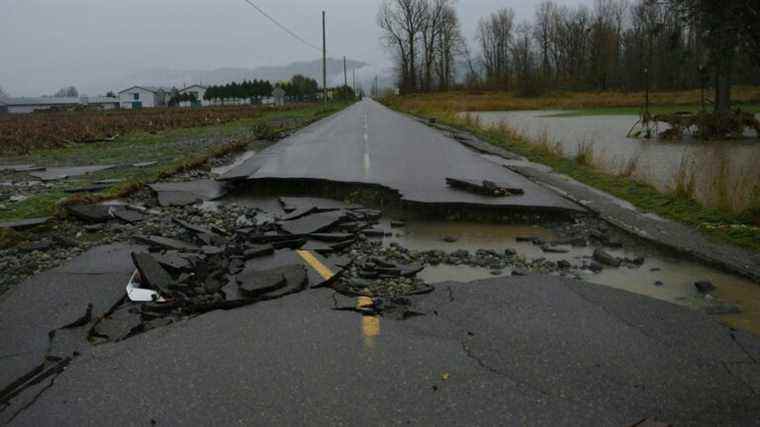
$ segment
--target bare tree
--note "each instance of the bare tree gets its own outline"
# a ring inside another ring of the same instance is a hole
[[[556,36],[556,26],[558,22],[557,17],[557,5],[549,0],[538,5],[535,15],[534,36],[541,50],[541,59],[542,57],[541,69],[544,77],[548,79],[552,72],[552,65],[550,61],[553,46]]]
[[[436,61],[436,71],[438,82],[438,88],[441,90],[446,90],[450,88],[455,81],[456,62],[457,58],[467,55],[469,60],[469,53],[464,39],[461,33],[460,23],[453,4],[449,4],[444,8],[440,24],[440,29],[438,32],[438,40],[435,45]]]
[[[495,84],[509,91],[510,73],[510,47],[512,42],[514,21],[514,12],[510,8],[505,8],[493,13],[489,17],[480,19],[477,38],[480,45],[482,62],[486,73],[486,81],[490,84]]]
[[[425,24],[428,6],[426,0],[383,0],[378,15],[378,23],[383,33],[383,39],[388,47],[392,50],[398,62],[399,80],[399,87],[402,93],[411,93],[418,89],[417,63],[418,47],[418,40]]]
[[[1,85],[0,87],[0,98],[5,98],[9,97],[8,93],[6,92],[5,91]]]

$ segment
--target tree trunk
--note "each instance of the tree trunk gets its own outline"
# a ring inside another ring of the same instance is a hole
[[[715,112],[722,114],[729,113],[731,105],[731,66],[729,58],[721,58],[718,62],[716,70],[715,89]]]

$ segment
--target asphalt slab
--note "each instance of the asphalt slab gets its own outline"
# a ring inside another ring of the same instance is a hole
[[[259,153],[222,176],[222,180],[315,180],[325,182],[377,185],[400,192],[401,200],[436,205],[503,207],[582,211],[582,207],[523,177],[483,158],[479,153],[463,145],[454,139],[411,118],[393,111],[372,100],[366,99],[333,116],[316,123]],[[487,180],[524,190],[525,194],[502,197],[488,197],[448,187],[445,178],[482,181]]]

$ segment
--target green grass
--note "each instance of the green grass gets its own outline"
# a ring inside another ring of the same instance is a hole
[[[641,109],[637,107],[610,107],[608,108],[600,108],[578,109],[569,110],[546,115],[545,117],[574,117],[597,116],[620,115],[630,115],[639,116]],[[653,114],[669,114],[677,112],[698,112],[701,108],[697,105],[688,105],[686,106],[652,106],[649,111]],[[760,113],[760,104],[748,104],[742,105],[735,105],[736,108],[741,108],[744,112]]]
[[[55,215],[59,203],[74,200],[98,200],[124,196],[141,188],[146,184],[189,168],[201,166],[210,158],[250,148],[260,149],[271,143],[267,141],[255,141],[257,131],[264,125],[291,119],[297,119],[296,128],[328,116],[347,107],[349,103],[334,103],[326,106],[317,105],[283,112],[266,113],[252,119],[246,119],[210,127],[177,129],[154,134],[142,132],[125,135],[113,141],[88,144],[77,144],[62,148],[35,151],[27,155],[0,159],[0,164],[33,164],[47,167],[115,164],[120,167],[83,176],[54,182],[46,192],[34,195],[21,202],[13,203],[5,202],[6,210],[0,210],[0,221],[6,221]],[[95,181],[120,178],[121,182],[98,194],[82,194],[73,197],[63,190],[90,185]],[[133,163],[157,161],[155,165],[142,168],[130,167]],[[205,139],[212,139],[214,144],[198,144]]]

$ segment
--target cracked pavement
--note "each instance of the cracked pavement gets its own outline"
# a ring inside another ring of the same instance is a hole
[[[230,311],[216,311],[141,334],[128,340],[92,347],[49,377],[27,389],[0,412],[3,421],[12,425],[157,424],[357,424],[454,424],[623,425],[651,416],[676,424],[715,425],[750,425],[759,417],[760,338],[727,328],[699,313],[656,300],[605,287],[548,276],[532,275],[470,282],[436,284],[437,292],[412,298],[416,309],[425,314],[404,321],[333,310],[334,290],[317,289]],[[24,306],[24,299],[41,297],[30,290],[61,298],[52,287],[65,287],[60,279],[75,277],[82,290],[94,284],[116,283],[121,289],[133,267],[116,255],[130,247],[109,247],[92,251],[47,275],[48,280],[33,279],[0,303],[4,325],[24,314],[30,329],[2,329],[3,354],[26,352],[27,367],[4,360],[0,370],[5,380],[34,365],[31,354],[44,358],[48,330],[77,320],[85,294],[70,298],[54,315]],[[111,264],[95,268],[94,260],[111,259]],[[95,303],[94,314],[106,307]]]
[[[123,340],[92,345],[86,332],[125,300],[125,286],[135,269],[130,254],[146,250],[143,246],[116,244],[93,249],[53,270],[39,274],[0,297],[0,423],[21,426],[112,424],[272,424],[601,425],[629,425],[650,416],[675,425],[754,425],[760,417],[760,337],[726,327],[700,312],[621,290],[550,275],[501,277],[465,283],[435,283],[433,292],[410,296],[379,300],[360,294],[338,294],[331,288],[310,289],[229,310],[217,310],[177,319]],[[368,101],[305,131],[283,145],[245,161],[230,173],[255,179],[283,178],[276,166],[294,163],[301,179],[333,173],[338,180],[395,186],[393,153],[374,148],[403,141],[369,139],[368,145],[351,146],[349,137],[335,163],[374,152],[369,168],[343,171],[305,160],[304,138],[316,139],[317,159],[331,156],[323,144],[333,136],[384,128],[418,135],[424,149],[408,153],[411,159],[432,151],[426,145],[435,144],[449,161],[458,156],[457,170],[470,179],[498,171],[539,196],[511,197],[503,204],[575,211],[579,206],[469,151],[411,119],[384,110]],[[502,200],[453,191],[443,185],[447,171],[431,174],[408,166],[426,161],[418,159],[401,165],[411,187],[398,188],[406,200],[472,205],[502,205]],[[287,198],[280,201],[292,209],[291,237],[304,233],[330,240],[338,237],[319,233],[335,221],[330,215],[307,214],[315,209],[307,199]],[[292,251],[279,251],[259,265],[256,271],[300,262]],[[315,285],[333,273],[314,269],[307,271]],[[206,234],[198,217],[193,224],[177,223],[195,233]],[[216,198],[181,194],[181,203]],[[358,273],[367,275],[367,259]]]

